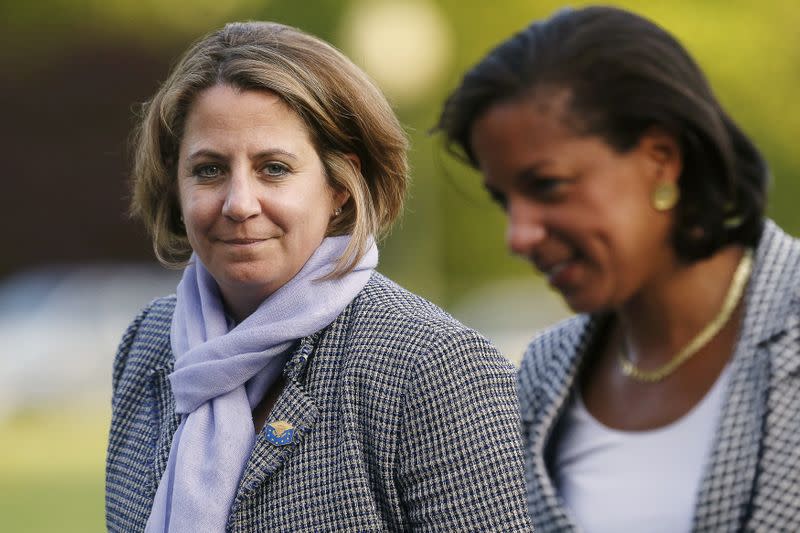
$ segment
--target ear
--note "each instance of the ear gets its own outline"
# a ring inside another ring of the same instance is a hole
[[[333,194],[333,203],[335,208],[342,208],[347,202],[350,198],[350,194],[347,190],[342,188],[343,189],[334,189]]]
[[[644,157],[649,166],[653,171],[653,175],[656,181],[669,181],[676,184],[682,172],[683,164],[682,152],[678,141],[675,136],[658,126],[653,126],[644,132],[640,139],[637,148]]]
[[[333,199],[335,207],[341,208],[350,198],[350,194],[345,188],[336,188],[334,191]],[[361,175],[361,162],[359,157],[353,153],[345,153],[344,156],[351,165],[356,174]]]
[[[361,172],[361,163],[360,159],[356,154],[352,153],[347,153],[343,155],[347,160],[351,162],[356,172],[360,174]]]

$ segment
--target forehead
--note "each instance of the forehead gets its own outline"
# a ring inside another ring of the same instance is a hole
[[[224,136],[239,133],[272,132],[284,136],[289,135],[305,140],[310,140],[308,129],[298,114],[276,93],[266,90],[242,90],[225,84],[215,85],[200,92],[189,107],[184,128],[182,144],[186,143],[199,136]]]
[[[470,146],[480,168],[494,160],[510,162],[522,158],[531,157],[537,153],[545,154],[558,148],[561,144],[579,139],[579,135],[569,126],[568,113],[569,92],[563,91],[538,91],[493,104],[474,121],[470,133]]]

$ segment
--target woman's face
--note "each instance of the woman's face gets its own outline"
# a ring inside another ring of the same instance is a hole
[[[657,212],[650,204],[651,193],[660,179],[676,182],[680,172],[680,158],[677,146],[671,137],[654,131],[643,136],[638,145],[626,153],[619,153],[600,137],[575,134],[563,121],[566,96],[564,92],[547,97],[533,96],[493,105],[474,123],[471,133],[471,146],[489,191],[505,210],[507,217],[507,244],[512,252],[528,259],[564,297],[568,305],[576,312],[590,312],[618,307],[675,266],[676,260],[670,242],[671,212]]]
[[[242,91],[226,85],[217,85],[201,92],[189,109],[179,150],[178,181],[179,198],[187,234],[191,246],[217,282],[228,305],[237,310],[248,302],[258,304],[296,275],[323,240],[334,209],[346,201],[348,193],[337,193],[329,186],[322,164],[302,120],[274,93],[263,91]]]

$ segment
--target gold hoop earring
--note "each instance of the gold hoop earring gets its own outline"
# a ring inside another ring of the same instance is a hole
[[[660,212],[669,210],[675,207],[679,200],[680,192],[676,184],[670,181],[661,181],[656,186],[651,195],[651,202],[654,209]]]

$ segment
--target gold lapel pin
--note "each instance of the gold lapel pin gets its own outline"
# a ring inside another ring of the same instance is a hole
[[[265,434],[267,441],[276,446],[284,446],[292,443],[295,432],[294,426],[287,421],[283,420],[268,423],[265,427]]]

